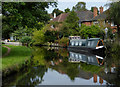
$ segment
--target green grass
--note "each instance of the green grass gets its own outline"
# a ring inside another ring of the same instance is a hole
[[[24,46],[20,46],[6,45],[7,47],[11,48],[11,50],[8,56],[3,57],[2,60],[2,70],[5,70],[9,68],[14,68],[12,67],[16,68],[14,67],[20,68],[18,67],[25,63],[25,61],[29,59],[31,54],[31,49]]]
[[[4,47],[2,47],[2,55],[4,55],[7,51],[8,49]]]

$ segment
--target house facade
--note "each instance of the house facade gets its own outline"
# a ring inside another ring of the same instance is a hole
[[[99,12],[100,12],[98,16],[98,8],[96,7],[93,8],[93,12],[89,10],[85,11],[76,11],[78,18],[79,16],[79,21],[78,22],[80,27],[82,25],[80,24],[85,24],[87,26],[91,26],[92,24],[96,25],[97,24],[100,26],[107,27],[111,27],[109,28],[113,29],[113,33],[116,32],[117,27],[116,26],[114,23],[114,21],[112,21],[109,19],[107,19],[107,10],[105,11],[103,11],[103,7],[101,7],[103,6],[99,7]],[[53,18],[52,22],[57,22],[61,24],[62,24],[63,20],[64,22],[65,20],[69,14],[70,13],[63,13],[61,14],[55,18]],[[60,27],[57,27],[51,26],[52,29],[59,30],[58,28]]]

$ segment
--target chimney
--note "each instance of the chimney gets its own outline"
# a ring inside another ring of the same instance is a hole
[[[93,10],[93,14],[95,18],[97,15],[97,9],[98,11],[97,7],[94,7]]]
[[[103,7],[101,7],[103,6],[99,7],[100,11],[100,14],[103,13]]]
[[[54,11],[54,18],[56,18],[56,13]]]

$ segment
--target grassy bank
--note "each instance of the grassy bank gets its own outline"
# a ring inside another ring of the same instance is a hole
[[[6,56],[2,58],[2,67],[3,75],[9,74],[11,71],[19,71],[19,70],[22,66],[23,65],[25,64],[25,60],[26,62],[29,58],[30,60],[31,50],[31,49],[24,46],[18,46],[8,45],[4,45],[6,46],[10,48],[11,48],[11,50],[9,54],[9,55]],[[4,47],[3,50],[4,51],[5,51]]]
[[[8,49],[4,47],[2,47],[2,55],[4,55],[7,51]]]

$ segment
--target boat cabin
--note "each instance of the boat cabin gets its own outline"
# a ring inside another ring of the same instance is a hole
[[[84,39],[80,39],[80,37],[71,37],[69,40],[69,46],[76,47],[83,47],[94,48],[98,49],[102,47],[103,47],[103,44],[104,46],[103,40],[99,39],[101,38],[96,38]],[[74,39],[73,40],[73,38],[74,38]],[[76,38],[78,39],[75,39]]]

